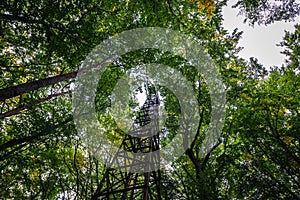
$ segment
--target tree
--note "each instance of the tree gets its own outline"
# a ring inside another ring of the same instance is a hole
[[[239,11],[240,14],[245,16],[245,18],[244,22],[248,22],[250,25],[254,25],[256,23],[259,25],[264,24],[262,25],[267,25],[273,23],[277,21],[287,21],[285,22],[293,21],[298,15],[299,17],[300,9],[300,4],[298,3],[294,0],[278,0],[274,1],[260,0],[238,0],[234,6],[232,7],[237,8],[239,8],[240,12]]]
[[[141,3],[136,1],[100,3],[92,1],[60,2],[40,1],[3,1],[0,6],[1,14],[1,41],[2,55],[0,60],[1,66],[1,97],[2,103],[1,138],[1,178],[2,198],[55,198],[59,197],[85,199],[90,197],[101,179],[101,165],[91,156],[87,156],[85,146],[78,141],[71,114],[71,96],[66,94],[70,91],[70,84],[80,62],[93,47],[109,36],[127,29],[148,26],[160,26],[169,28],[180,29],[186,32],[192,31],[205,42],[203,43],[209,51],[215,52],[214,57],[219,57],[223,55],[223,44],[228,49],[233,49],[231,40],[220,37],[210,40],[210,35],[225,34],[225,31],[220,29],[219,11],[214,13],[211,6],[208,14],[198,2],[187,2],[180,6],[178,1],[148,1]],[[132,66],[138,59],[149,61],[154,52],[149,51],[148,55],[138,57],[139,52],[133,53],[130,59],[123,58],[122,62]],[[172,61],[173,57],[168,54],[161,61],[174,66],[184,61],[179,59]],[[120,72],[112,70],[107,73],[113,77],[120,77]],[[101,91],[110,88],[103,84],[99,86]],[[220,48],[217,52],[212,50],[210,45]],[[26,164],[22,160],[32,160]],[[192,19],[188,14],[192,12]]]
[[[300,37],[299,24],[296,24],[295,27],[295,31],[294,33],[286,32],[284,39],[279,45],[285,49],[282,53],[287,56],[287,60],[286,61],[288,65],[288,67],[294,70],[297,74],[299,70],[299,66],[300,64],[299,62],[300,52],[298,43],[300,42]]]
[[[210,55],[221,72],[227,95],[227,113],[224,129],[219,140],[207,155],[200,157],[199,150],[203,142],[205,130],[209,125],[211,108],[209,92],[203,75],[197,72],[180,56],[154,49],[144,49],[128,53],[111,63],[98,82],[96,101],[96,110],[99,118],[109,139],[119,142],[124,134],[113,119],[106,115],[106,110],[111,104],[111,94],[115,85],[125,71],[142,63],[158,63],[167,65],[181,73],[193,86],[199,105],[200,120],[197,134],[185,154],[168,169],[164,170],[162,182],[162,193],[165,199],[224,199],[245,198],[262,199],[297,198],[299,191],[299,135],[299,80],[299,55],[298,46],[299,25],[295,33],[287,33],[282,43],[288,56],[285,68],[275,68],[269,73],[253,57],[249,62],[239,58],[235,54],[241,49],[235,46],[242,35],[236,29],[231,35],[223,28],[221,10],[227,1],[190,1],[180,2],[175,0],[157,1],[86,1],[56,1],[4,1],[0,3],[0,46],[2,51],[0,61],[0,92],[1,96],[0,177],[0,198],[31,199],[87,199],[91,197],[100,183],[104,168],[103,164],[90,154],[76,131],[73,121],[71,87],[81,62],[94,47],[110,36],[132,28],[156,26],[179,30],[201,42],[204,48]],[[166,144],[176,135],[180,119],[180,105],[175,95],[168,88],[159,87],[167,115],[161,141],[162,146]],[[264,1],[239,1],[238,5],[242,11],[247,8],[245,12],[250,13],[253,6],[257,11],[247,17],[254,22],[271,23],[271,19],[261,18],[261,5],[269,5],[270,17],[276,9]],[[296,17],[297,4],[293,1],[289,1],[289,10],[283,10],[283,15],[277,16],[276,20]],[[130,105],[133,109],[137,104],[133,100]]]

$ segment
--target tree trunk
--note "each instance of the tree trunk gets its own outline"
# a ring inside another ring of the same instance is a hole
[[[47,78],[38,80],[36,81],[26,83],[15,86],[10,87],[6,88],[0,90],[0,101],[4,101],[7,99],[15,97],[19,95],[33,91],[38,89],[44,87],[57,83],[71,79],[76,77],[77,73],[77,71],[75,71],[70,73]]]

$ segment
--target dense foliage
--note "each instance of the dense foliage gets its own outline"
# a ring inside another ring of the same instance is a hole
[[[142,27],[162,27],[180,31],[193,37],[200,42],[212,58],[221,73],[226,89],[226,121],[220,138],[208,154],[201,158],[199,154],[205,131],[209,124],[211,111],[210,98],[204,76],[191,69],[188,63],[179,56],[153,49],[145,49],[128,53],[111,63],[100,80],[97,90],[96,104],[97,112],[109,138],[119,144],[123,134],[116,126],[115,121],[105,114],[107,108],[111,106],[110,95],[118,79],[129,69],[141,63],[158,63],[167,65],[179,71],[192,83],[199,105],[199,114],[201,118],[196,136],[183,156],[162,172],[162,199],[300,199],[300,104],[299,62],[300,58],[300,25],[295,25],[295,32],[287,32],[280,45],[285,49],[286,61],[282,66],[266,70],[254,57],[248,61],[236,56],[240,49],[237,45],[242,33],[237,30],[230,34],[223,26],[222,6],[226,6],[227,1],[200,0],[180,1],[174,0],[114,1],[77,0],[71,1],[3,0],[0,4],[0,110],[0,199],[89,199],[99,184],[105,168],[101,162],[91,155],[75,129],[72,112],[72,86],[80,63],[95,46],[108,37],[130,29]],[[252,24],[257,23],[269,24],[275,21],[294,19],[299,13],[299,5],[294,1],[280,1],[282,5],[269,3],[263,0],[252,1],[242,0],[235,4]],[[160,90],[167,113],[166,126],[163,132],[162,145],[168,142],[175,136],[180,116],[180,107],[173,93],[162,86]],[[132,107],[137,105],[133,102]]]

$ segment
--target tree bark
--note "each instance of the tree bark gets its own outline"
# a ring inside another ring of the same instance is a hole
[[[57,83],[71,79],[76,77],[77,73],[77,71],[75,71],[70,73],[47,78],[38,80],[36,81],[26,83],[15,86],[10,87],[6,88],[0,90],[0,101],[4,101],[7,99],[15,97],[19,95],[33,91],[38,89],[44,87]]]

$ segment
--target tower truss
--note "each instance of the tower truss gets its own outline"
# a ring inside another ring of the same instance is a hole
[[[114,156],[112,160],[114,168],[111,167],[107,168],[101,181],[92,197],[92,200],[105,199],[105,200],[112,199],[118,199],[125,200],[130,199],[154,200],[161,199],[160,188],[161,188],[160,177],[160,159],[158,151],[160,147],[159,142],[158,120],[159,114],[159,99],[158,94],[147,95],[147,100],[137,114],[136,118],[129,131],[124,137],[121,144],[118,152]],[[156,151],[156,153],[151,153]]]

